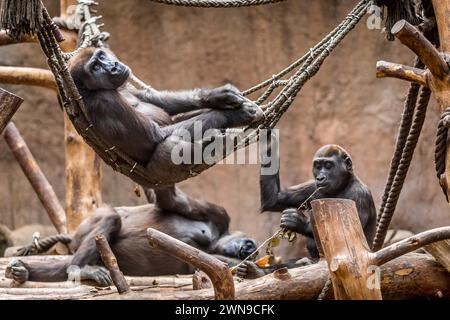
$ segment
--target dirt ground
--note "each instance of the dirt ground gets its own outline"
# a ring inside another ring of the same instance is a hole
[[[156,88],[177,89],[204,86],[216,86],[231,82],[240,88],[245,89],[269,77],[305,53],[341,21],[356,2],[352,0],[290,1],[275,5],[235,9],[202,9],[171,7],[140,0],[102,0],[98,11],[104,16],[105,29],[111,33],[110,45],[117,55],[129,65],[139,77]],[[368,30],[364,19],[326,62],[316,77],[306,85],[294,104],[278,125],[281,137],[281,182],[284,187],[310,179],[312,154],[323,144],[334,143],[340,144],[352,154],[356,173],[371,188],[377,207],[383,190],[402,109],[402,103],[408,84],[398,80],[374,78],[377,59],[410,64],[413,58],[410,52],[397,42],[387,42],[379,30]],[[273,233],[278,225],[279,213],[259,213],[259,165],[219,165],[197,177],[181,184],[184,190],[193,196],[223,205],[232,216],[232,228],[247,232],[261,241]],[[434,100],[430,105],[422,136],[419,142],[392,226],[417,231],[450,224],[450,213],[435,176],[433,164],[433,149],[438,110]],[[64,171],[63,120],[54,93],[42,89],[3,85],[26,99],[14,119],[34,155],[62,201],[64,200]],[[0,139],[0,222],[14,228],[33,223],[50,224],[49,220],[24,176],[10,154],[5,143]],[[134,195],[132,182],[104,166],[103,194],[105,202],[114,205],[133,205],[145,202]],[[37,67],[46,66],[38,47],[31,44],[0,48],[0,65],[13,65]],[[284,246],[280,252],[294,254],[300,246]],[[49,7],[55,15],[58,11],[58,1],[48,0]]]

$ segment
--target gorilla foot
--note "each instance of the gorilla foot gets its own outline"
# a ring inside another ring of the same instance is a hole
[[[264,117],[264,113],[262,109],[256,104],[249,100],[242,104],[241,108],[236,110],[236,112],[239,112],[240,118],[240,119],[243,122],[239,125],[247,125],[260,120]]]
[[[24,264],[21,260],[17,259],[12,259],[9,263],[6,268],[5,273],[6,278],[12,279],[17,282],[19,283],[23,283],[27,281],[29,277],[29,273]]]

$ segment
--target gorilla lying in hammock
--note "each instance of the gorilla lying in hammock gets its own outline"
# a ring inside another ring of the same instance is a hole
[[[173,237],[216,256],[220,259],[234,265],[255,251],[256,247],[255,241],[238,232],[230,234],[228,230],[230,218],[223,207],[191,198],[174,186],[169,189],[150,191],[147,198],[156,198],[155,203],[136,207],[101,207],[89,218],[80,225],[69,246],[74,255],[62,261],[49,263],[45,262],[26,263],[16,258],[11,261],[6,270],[6,276],[22,283],[28,280],[49,282],[54,281],[64,281],[68,279],[68,273],[74,265],[80,267],[80,280],[93,280],[100,285],[106,286],[112,283],[109,273],[103,266],[95,245],[95,236],[101,234],[107,239],[116,258],[121,271],[126,275],[133,276],[152,276],[174,274],[188,274],[194,271],[189,265],[158,250],[151,248],[147,240],[146,229],[150,227],[157,229]],[[182,210],[184,215],[177,214]]]

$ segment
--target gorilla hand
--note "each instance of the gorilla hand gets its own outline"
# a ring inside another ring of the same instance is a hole
[[[287,209],[282,212],[282,214],[280,222],[280,227],[292,231],[302,234],[306,234],[305,233],[309,225],[309,220],[307,217],[300,213],[295,209]]]
[[[254,279],[259,278],[265,275],[267,275],[266,274],[263,269],[262,269],[255,263],[251,261],[246,261],[240,265],[237,269],[237,276],[241,278],[248,279]]]

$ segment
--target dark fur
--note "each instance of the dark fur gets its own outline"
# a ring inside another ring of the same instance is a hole
[[[175,145],[187,143],[187,147],[192,147],[190,141],[182,141],[179,135],[180,129],[187,129],[192,135],[194,123],[199,120],[202,124],[202,131],[210,129],[221,129],[246,125],[262,117],[260,108],[243,97],[237,89],[230,85],[212,89],[199,89],[174,92],[151,89],[143,90],[127,89],[124,85],[130,73],[128,67],[122,63],[107,49],[99,49],[89,48],[83,50],[69,62],[69,70],[84,99],[88,115],[97,133],[111,145],[117,147],[142,165],[146,165],[150,173],[162,180],[179,175],[181,170],[189,172],[190,166],[174,165],[170,159],[170,152]],[[171,116],[201,109],[207,109],[206,111],[182,121],[172,124]]]
[[[82,273],[82,279],[88,279],[96,281],[104,286],[110,283],[109,275],[103,267],[95,245],[95,235],[102,234],[107,238],[116,257],[121,270],[125,275],[136,276],[151,276],[173,274],[185,274],[194,272],[190,266],[160,251],[150,247],[146,234],[146,229],[150,227],[161,231],[195,247],[210,253],[229,263],[236,263],[255,250],[256,246],[253,240],[240,233],[228,234],[229,217],[222,207],[209,203],[191,199],[185,196],[185,204],[190,211],[211,217],[209,222],[193,220],[162,208],[157,204],[149,204],[144,206],[115,208],[105,207],[100,208],[88,219],[81,224],[73,238],[70,247],[74,255],[70,258],[57,264],[39,263],[28,264],[17,260],[12,262],[8,270],[9,276],[20,282],[28,280],[33,281],[61,281],[66,280],[69,266],[73,265],[80,266]],[[175,193],[171,192],[164,196],[168,198]],[[182,191],[178,190],[178,196]]]
[[[260,175],[261,201],[261,211],[283,211],[282,219],[292,230],[302,234],[307,237],[307,247],[311,257],[318,258],[318,253],[309,219],[302,214],[297,214],[296,209],[312,195],[319,186],[323,187],[305,204],[310,209],[310,200],[325,198],[341,198],[354,200],[356,205],[367,241],[371,244],[374,236],[376,223],[376,211],[371,193],[367,186],[354,174],[350,155],[341,147],[337,145],[326,145],[319,149],[314,156],[313,175],[315,179],[296,186],[290,187],[284,190],[280,188],[279,171],[272,175]],[[322,165],[328,161],[334,163],[333,169],[328,170]],[[277,148],[272,146],[269,150],[273,157],[278,157]],[[276,142],[274,140],[270,145]]]

